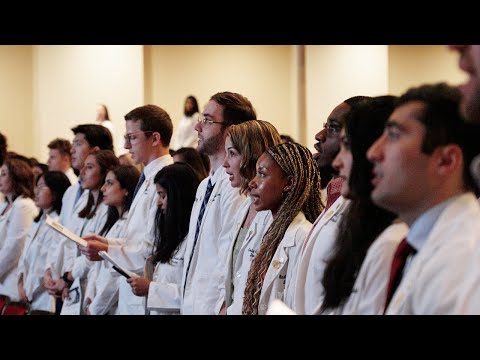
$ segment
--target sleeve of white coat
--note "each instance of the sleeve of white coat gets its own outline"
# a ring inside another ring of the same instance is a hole
[[[106,315],[111,309],[118,301],[119,291],[119,282],[121,278],[117,276],[113,276],[109,268],[102,264],[102,267],[97,276],[97,283],[96,292],[94,297],[89,307],[89,311],[91,315]]]
[[[297,271],[297,266],[303,246],[305,240],[312,226],[311,222],[306,222],[299,227],[295,233],[295,246],[289,248],[288,257],[288,264],[286,277],[285,284],[284,296],[283,300],[288,307],[293,308],[294,295],[295,291],[295,283]]]
[[[84,255],[79,255],[81,256],[76,257],[73,264],[72,271],[72,276],[75,280],[77,278],[82,279],[86,278],[93,264],[93,262],[87,259]]]
[[[10,273],[17,265],[22,252],[28,231],[32,223],[34,218],[37,214],[37,209],[34,204],[26,199],[21,199],[12,206],[10,218],[7,228],[6,238],[3,246],[0,250],[0,281],[3,281],[6,275]]]
[[[185,240],[178,252],[174,255],[171,261],[167,264],[159,264],[156,270],[160,272],[160,274],[154,274],[154,278],[159,279],[150,283],[148,296],[147,299],[147,308],[150,310],[180,310],[182,277],[186,245]]]
[[[153,200],[150,204],[148,214],[146,217],[146,225],[143,232],[133,235],[140,238],[133,241],[127,239],[119,244],[115,245],[109,241],[108,254],[121,265],[127,269],[138,274],[142,273],[145,259],[152,254],[152,250],[154,242],[153,230],[156,211],[157,209],[156,200],[158,196],[156,193]]]
[[[352,291],[351,300],[347,301],[342,314],[377,315],[383,314],[386,298],[386,294],[393,255],[399,243],[408,231],[408,227],[403,224],[396,224],[391,228],[387,228],[373,243],[368,251],[360,270]]]

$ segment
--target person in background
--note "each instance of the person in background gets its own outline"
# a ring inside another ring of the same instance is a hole
[[[24,246],[28,231],[34,219],[38,214],[38,210],[33,200],[33,174],[31,169],[27,163],[18,159],[7,158],[0,168],[0,191],[5,195],[5,199],[0,205],[0,295],[8,297],[12,301],[19,301],[17,265]]]
[[[181,148],[174,152],[173,157],[174,162],[183,162],[189,164],[199,175],[202,180],[207,177],[210,169],[209,165],[209,161],[207,156],[198,152],[195,148]],[[205,165],[205,161],[208,165],[208,169]],[[206,157],[206,161],[204,160]]]
[[[4,164],[2,163],[5,161],[7,154],[8,145],[6,136],[4,134],[0,133],[0,166]]]
[[[72,184],[76,183],[78,181],[78,177],[76,176],[72,167],[71,160],[71,144],[67,139],[56,138],[48,144],[49,151],[49,155],[47,163],[49,171],[61,171],[65,173],[69,179]]]
[[[280,135],[282,143],[285,143],[290,142],[295,143],[295,141],[291,136],[284,134],[282,134]]]
[[[171,149],[177,150],[183,147],[189,147],[196,148],[198,140],[197,132],[195,131],[195,127],[199,113],[199,109],[197,100],[194,96],[190,95],[185,99],[184,107],[183,116],[178,124],[175,128]]]
[[[55,314],[55,298],[49,294],[43,285],[43,278],[45,269],[47,254],[50,247],[50,242],[56,240],[55,231],[44,223],[48,214],[54,221],[58,221],[62,205],[62,199],[65,192],[70,185],[70,181],[64,173],[59,171],[46,171],[37,178],[35,189],[35,205],[40,208],[40,212],[30,227],[23,251],[18,264],[18,289],[21,303],[29,304],[33,313],[38,313]]]
[[[114,127],[112,122],[109,116],[108,110],[105,104],[98,104],[97,109],[96,120],[96,124],[101,125],[109,129],[112,134],[113,134]]]
[[[145,261],[144,277],[132,277],[127,280],[131,287],[134,294],[138,296],[147,297],[146,306],[147,315],[180,314],[182,275],[183,269],[185,248],[190,216],[197,188],[201,180],[196,172],[187,163],[175,163],[160,170],[156,175],[154,181],[158,195],[157,210],[155,217],[155,226],[154,230],[155,242],[152,255]]]
[[[40,175],[44,174],[47,170],[48,172],[48,165],[42,163],[38,163],[38,162],[32,166],[32,171],[34,175],[35,185],[36,183],[36,181]]]

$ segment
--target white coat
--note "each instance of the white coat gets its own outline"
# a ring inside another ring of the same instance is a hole
[[[195,201],[193,205],[189,226],[182,279],[182,301],[181,310],[182,314],[192,314],[215,315],[217,302],[221,296],[221,289],[225,281],[225,262],[230,241],[230,233],[234,227],[235,214],[245,199],[244,195],[240,195],[238,189],[232,187],[224,168],[217,168],[213,176],[208,177],[201,182],[197,190]],[[187,269],[192,252],[198,216],[210,177],[215,185],[207,204],[205,210],[187,278]]]
[[[246,217],[249,209],[252,202],[249,196],[243,204],[237,213],[234,223],[234,227],[229,240],[230,244],[226,259],[225,272],[226,276],[221,298],[217,305],[216,313],[219,313],[221,307],[225,302],[226,310],[228,315],[241,315],[246,282],[252,261],[257,253],[265,233],[272,222],[272,215],[270,210],[258,212],[255,216],[241,245],[235,261],[235,268],[232,273],[233,253],[235,240]]]
[[[46,269],[50,269],[54,280],[59,279],[67,271],[71,271],[73,264],[73,260],[76,255],[77,249],[77,245],[73,242],[60,234],[56,234],[56,239],[52,239],[46,262]],[[85,220],[78,217],[78,213],[85,207],[88,199],[89,190],[84,190],[77,202],[75,204],[75,198],[80,185],[78,182],[69,187],[66,191],[62,199],[62,209],[60,215],[59,222],[64,226],[78,235],[78,231],[82,226]],[[72,263],[70,264],[65,264],[65,259],[71,259]]]
[[[307,220],[302,212],[299,212],[287,229],[283,238],[279,244],[273,257],[265,276],[259,300],[258,311],[258,315],[265,315],[268,307],[274,299],[281,299],[287,306],[292,307],[294,295],[296,272],[296,264],[301,253],[302,246],[312,226],[312,224]]]
[[[87,279],[88,279],[87,288],[85,294],[85,299],[90,298],[91,302],[89,306],[89,311],[91,315],[95,315],[116,314],[118,303],[119,283],[122,279],[117,272],[112,273],[111,268],[111,264],[106,261],[97,261],[90,269]],[[118,219],[108,232],[105,237],[121,238],[125,236],[126,232],[126,220],[128,213],[126,213],[122,218]]]
[[[23,251],[18,264],[18,277],[22,276],[23,282],[23,287],[31,304],[31,308],[35,310],[39,310],[55,312],[55,298],[49,294],[43,285],[43,280],[47,255],[52,239],[56,241],[56,232],[45,223],[46,215],[44,212],[42,218],[37,222],[33,222],[30,228]],[[48,215],[56,221],[58,221],[59,216],[54,210]]]
[[[184,262],[184,257],[186,246],[186,241],[184,240],[178,249],[174,254],[171,260],[167,263],[157,263],[155,267],[152,280],[149,287],[149,291],[147,299],[147,310],[150,315],[180,314],[182,277]]]
[[[294,311],[298,314],[312,314],[322,302],[324,290],[322,283],[326,262],[329,258],[337,235],[338,228],[341,218],[347,207],[350,201],[339,195],[338,199],[326,210],[322,212],[315,222],[305,242],[299,261],[296,265],[297,271],[297,276],[295,282],[295,292],[293,304]]]
[[[400,242],[406,235],[409,229],[405,223],[395,223],[386,228],[377,238],[372,244],[368,250],[355,282],[350,296],[344,305],[332,311],[333,314],[352,315],[383,315],[391,266],[394,254]],[[315,313],[319,313],[319,307]]]
[[[0,294],[9,296],[12,301],[19,301],[18,288],[18,276],[17,269],[18,261],[21,255],[29,229],[34,219],[38,214],[38,209],[35,205],[32,199],[21,196],[18,196],[13,202],[11,207],[4,215],[0,216]],[[5,200],[0,206],[0,214],[9,205]]]
[[[472,193],[466,193],[459,196],[443,210],[430,232],[426,241],[420,250],[413,258],[409,267],[403,277],[387,309],[386,314],[432,315],[437,314],[460,314],[469,313],[473,308],[465,306],[468,302],[477,300],[464,298],[468,277],[472,276],[471,272],[473,263],[480,261],[480,207],[478,201]],[[478,303],[476,307],[478,314]]]
[[[131,205],[126,222],[126,233],[124,238],[108,238],[109,245],[108,250],[109,255],[122,266],[129,270],[138,274],[142,273],[146,258],[151,255],[154,242],[154,235],[153,231],[154,227],[155,214],[157,209],[157,195],[154,180],[155,175],[164,167],[173,163],[173,158],[169,155],[165,155],[150,162],[144,169],[145,180],[139,189]],[[141,315],[145,314],[145,302],[143,297],[138,297],[134,295],[126,279],[122,277],[119,281],[119,299],[118,310],[120,314]]]

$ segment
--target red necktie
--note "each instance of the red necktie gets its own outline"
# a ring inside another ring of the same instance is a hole
[[[388,286],[387,290],[387,294],[384,312],[387,308],[401,280],[404,267],[405,267],[406,261],[409,255],[417,252],[404,238],[398,246],[393,258],[391,268]]]

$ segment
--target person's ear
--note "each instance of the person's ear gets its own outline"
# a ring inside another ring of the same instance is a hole
[[[439,175],[447,176],[451,174],[460,168],[463,173],[463,162],[464,162],[462,150],[458,144],[447,144],[449,145],[442,146],[436,149],[437,154],[435,154],[436,158],[436,168]]]

